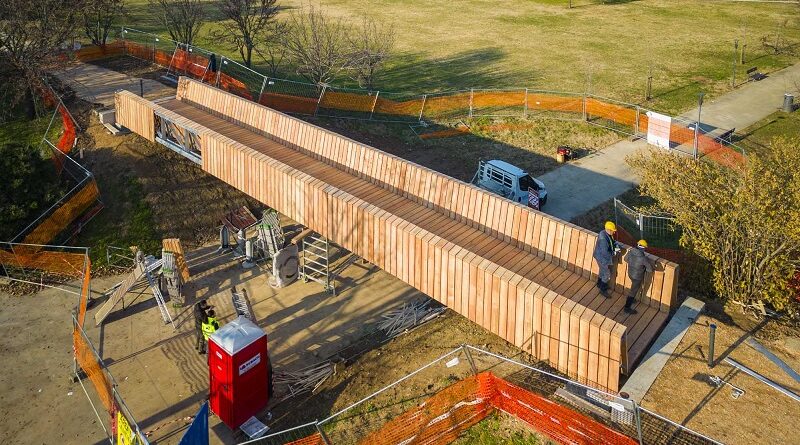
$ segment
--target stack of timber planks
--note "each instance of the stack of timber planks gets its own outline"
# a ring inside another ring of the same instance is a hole
[[[617,294],[612,301],[598,300],[592,285],[597,272],[591,256],[596,239],[595,234],[410,162],[201,83],[181,77],[176,100],[154,104],[123,91],[117,105],[131,107],[131,112],[116,113],[122,126],[152,116],[154,112],[177,119],[201,135],[202,169],[364,258],[501,337],[577,379],[614,392],[619,386],[620,367],[626,365],[630,344],[641,337],[644,344],[657,334],[645,321],[614,319],[625,296]],[[658,267],[648,284],[642,306],[651,308],[648,314],[659,313],[659,327],[666,319],[666,312],[675,304],[677,265],[657,258]],[[623,262],[614,277],[615,292],[623,292],[630,285]],[[144,117],[136,114],[148,107]]]

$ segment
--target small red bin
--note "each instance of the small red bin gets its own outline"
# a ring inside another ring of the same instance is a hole
[[[232,322],[226,324],[210,336],[208,348],[210,384],[210,408],[229,428],[235,429],[264,408],[270,400],[268,374],[269,362],[267,346],[267,337],[263,330],[247,318],[241,316]]]

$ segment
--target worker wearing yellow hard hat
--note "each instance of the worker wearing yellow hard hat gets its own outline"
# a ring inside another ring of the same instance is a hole
[[[615,255],[619,253],[620,249],[618,244],[614,238],[616,231],[616,226],[614,222],[608,221],[604,224],[604,229],[598,233],[593,256],[598,265],[598,275],[597,286],[603,296],[610,299],[609,287],[609,283]]]
[[[647,272],[652,272],[654,268],[653,262],[645,255],[645,249],[649,246],[646,240],[642,239],[638,241],[636,249],[630,249],[626,255],[625,260],[628,264],[628,275],[631,280],[630,292],[626,300],[624,311],[629,314],[635,314],[638,312],[632,307],[641,289]]]

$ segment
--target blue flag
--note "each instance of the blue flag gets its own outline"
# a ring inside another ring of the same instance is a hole
[[[207,400],[201,407],[196,416],[193,422],[184,434],[179,443],[179,445],[209,445],[208,418],[208,414],[209,408]]]

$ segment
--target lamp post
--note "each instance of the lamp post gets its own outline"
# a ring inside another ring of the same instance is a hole
[[[694,144],[694,158],[697,159],[698,157],[698,143],[700,123],[701,114],[703,102],[704,95],[703,91],[698,94],[698,117],[695,125]]]

